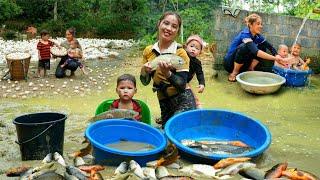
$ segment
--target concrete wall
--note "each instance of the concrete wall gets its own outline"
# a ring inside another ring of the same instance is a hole
[[[245,27],[244,18],[252,12],[245,11],[241,11],[236,18],[228,15],[224,15],[221,10],[216,10],[214,18],[215,24],[213,31],[213,36],[217,46],[215,57],[215,61],[214,66],[215,69],[222,69],[223,56],[224,57],[232,39]],[[288,46],[292,45],[296,37],[303,20],[302,18],[298,18],[289,16],[281,16],[273,14],[257,13],[262,17],[263,27],[263,31],[262,33],[271,44],[277,49],[279,44],[285,44]],[[320,21],[312,20],[308,19],[305,24],[300,34],[297,42],[302,45],[302,58],[307,57],[305,56],[311,57],[312,61],[311,68],[315,69],[318,73],[320,70]]]

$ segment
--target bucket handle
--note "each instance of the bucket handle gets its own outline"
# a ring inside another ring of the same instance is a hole
[[[20,145],[27,143],[35,139],[43,134],[54,125],[56,124],[54,123],[52,124],[40,133],[33,137],[23,142],[19,142],[17,139],[15,142]]]

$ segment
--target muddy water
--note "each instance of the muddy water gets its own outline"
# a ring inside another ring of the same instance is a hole
[[[204,67],[207,81],[204,93],[198,96],[203,104],[203,108],[219,108],[232,110],[244,113],[261,121],[268,127],[272,135],[272,143],[268,150],[256,161],[258,167],[265,170],[270,168],[277,163],[287,161],[290,167],[294,167],[311,172],[319,176],[320,160],[320,111],[320,77],[315,75],[310,78],[311,82],[309,86],[305,88],[292,88],[282,87],[277,93],[269,95],[254,95],[244,92],[237,83],[231,83],[227,81],[227,77],[225,73],[219,73],[219,77],[215,79],[211,79],[211,64],[207,63]],[[64,145],[64,154],[67,162],[71,162],[67,155],[85,146],[81,143],[83,139],[84,132],[88,124],[87,120],[94,115],[96,107],[105,99],[117,97],[115,91],[115,86],[116,76],[124,72],[136,75],[138,82],[138,92],[135,97],[148,103],[154,118],[160,116],[159,106],[155,95],[152,91],[150,86],[144,87],[139,83],[138,76],[140,59],[125,57],[126,61],[121,60],[105,61],[92,61],[87,65],[94,70],[87,76],[76,74],[72,81],[68,78],[58,80],[51,76],[46,80],[55,84],[55,89],[62,86],[66,80],[69,86],[63,90],[69,93],[53,94],[53,90],[43,90],[45,94],[28,97],[24,99],[8,97],[0,99],[0,175],[0,180],[6,177],[2,174],[8,167],[12,167],[24,164],[37,164],[41,161],[21,162],[20,157],[19,145],[15,144],[16,136],[15,126],[12,124],[12,120],[16,117],[23,114],[34,112],[38,112],[51,111],[64,113],[68,115],[66,122]],[[86,82],[91,87],[90,91],[85,90],[83,94],[74,91],[73,87],[77,85],[81,86],[81,82]],[[109,70],[105,84],[97,77],[101,74],[107,74],[103,69],[108,66]],[[108,168],[103,173],[104,176],[110,176],[114,168]],[[90,77],[97,79],[98,84],[90,83]],[[0,87],[8,84],[2,81]],[[37,82],[37,80],[31,78],[29,81]],[[197,82],[192,81],[194,88]]]

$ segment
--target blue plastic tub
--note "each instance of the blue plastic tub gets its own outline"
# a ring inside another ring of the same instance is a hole
[[[269,146],[271,142],[271,136],[269,131],[262,123],[255,119],[249,117],[242,114],[230,111],[213,109],[207,110],[203,109],[195,110],[184,112],[173,117],[165,124],[165,133],[169,140],[173,142],[178,147],[183,157],[197,163],[211,163],[224,158],[233,157],[256,157],[263,153]],[[246,153],[238,154],[208,154],[200,153],[197,151],[181,144],[182,139],[205,140],[224,140],[228,141],[239,140],[254,148],[253,150]]]
[[[155,128],[146,124],[138,122],[125,120],[115,119],[108,119],[99,121],[92,124],[86,129],[85,134],[88,139],[91,143],[93,147],[93,155],[95,158],[95,163],[105,165],[118,166],[121,162],[125,161],[134,160],[143,166],[148,162],[159,158],[160,152],[163,151],[166,146],[166,139],[162,132]],[[129,141],[133,141],[151,144],[157,148],[147,151],[134,152],[128,151],[123,151],[107,147],[106,144],[113,143],[117,142],[124,139]]]
[[[312,71],[310,70],[303,71],[301,70],[295,70],[282,68],[277,66],[273,66],[272,70],[277,74],[285,78],[286,79],[286,83],[284,83],[288,86],[296,87],[305,86],[308,81],[308,78],[311,73],[312,75]]]

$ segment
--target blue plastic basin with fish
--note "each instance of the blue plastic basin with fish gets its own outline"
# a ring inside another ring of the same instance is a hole
[[[121,162],[125,161],[134,160],[143,166],[148,162],[159,158],[160,152],[163,151],[166,146],[167,141],[163,133],[157,129],[147,124],[133,121],[117,119],[109,119],[107,120],[102,120],[91,124],[85,131],[85,135],[93,146],[93,155],[95,158],[95,163],[99,164],[115,166],[119,165]],[[113,148],[106,146],[106,145],[118,142],[125,141],[144,143],[152,145],[154,149],[143,150],[141,151],[127,151]]]
[[[286,79],[286,83],[284,83],[288,86],[297,87],[305,86],[308,81],[308,78],[311,73],[312,75],[312,70],[307,70],[303,71],[301,70],[285,69],[277,66],[273,66],[272,70],[277,74],[285,78]]]
[[[178,148],[183,157],[197,163],[210,163],[224,158],[233,157],[256,157],[262,154],[269,146],[271,142],[271,135],[269,131],[262,123],[255,119],[249,117],[240,113],[225,110],[213,109],[199,109],[181,113],[171,118],[165,125],[165,133],[169,140],[173,142]],[[213,152],[209,154],[202,153],[197,150],[186,146],[181,143],[181,140],[185,140],[187,139],[199,141],[203,140],[220,141],[240,141],[248,145],[252,148],[250,151],[239,154],[222,154]]]

